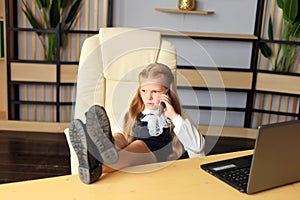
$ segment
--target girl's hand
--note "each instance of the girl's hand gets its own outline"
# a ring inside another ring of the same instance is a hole
[[[172,120],[176,118],[179,114],[175,112],[175,110],[172,104],[171,99],[168,95],[164,94],[162,94],[160,98],[160,101],[165,103],[165,108],[164,110],[165,116]]]

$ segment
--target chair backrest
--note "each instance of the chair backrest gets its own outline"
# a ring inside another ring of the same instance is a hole
[[[77,82],[76,101],[74,118],[80,119],[85,123],[85,113],[91,105],[96,104],[104,106],[111,121],[112,129],[116,128],[121,116],[128,110],[128,104],[132,97],[138,86],[138,73],[150,63],[162,63],[167,65],[176,73],[176,50],[174,44],[162,39],[160,33],[154,31],[131,28],[101,28],[98,34],[86,39],[81,50],[78,73]]]

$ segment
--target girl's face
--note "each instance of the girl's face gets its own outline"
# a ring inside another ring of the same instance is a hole
[[[145,85],[140,88],[140,95],[145,106],[147,108],[151,110],[155,110],[158,109],[158,105],[160,101],[160,96],[166,92],[166,87],[163,86],[159,84],[147,84],[149,85]]]

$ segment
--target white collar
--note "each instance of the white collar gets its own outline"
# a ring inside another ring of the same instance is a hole
[[[158,110],[151,110],[146,108],[142,113],[145,115],[141,120],[142,121],[147,122],[147,127],[151,136],[157,136],[163,133],[163,128],[167,128],[170,127],[170,120],[163,114],[159,116],[158,113],[159,113]]]
[[[151,110],[147,108],[146,107],[142,113],[142,114],[146,115],[147,114],[151,114],[158,115],[159,114],[159,110],[158,109],[156,110]]]

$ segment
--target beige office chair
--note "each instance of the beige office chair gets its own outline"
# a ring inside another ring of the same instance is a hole
[[[115,129],[121,119],[120,117],[127,111],[130,100],[138,86],[138,73],[150,63],[162,63],[167,65],[176,73],[176,51],[174,45],[169,42],[162,39],[159,32],[130,28],[101,28],[98,34],[86,39],[82,47],[79,64],[77,82],[76,100],[74,112],[74,119],[81,119],[85,124],[85,112],[94,104],[102,105],[106,110],[111,122],[112,130]],[[65,133],[70,148],[71,170],[72,174],[78,173],[78,160],[75,152],[70,142],[69,132],[66,128]]]

